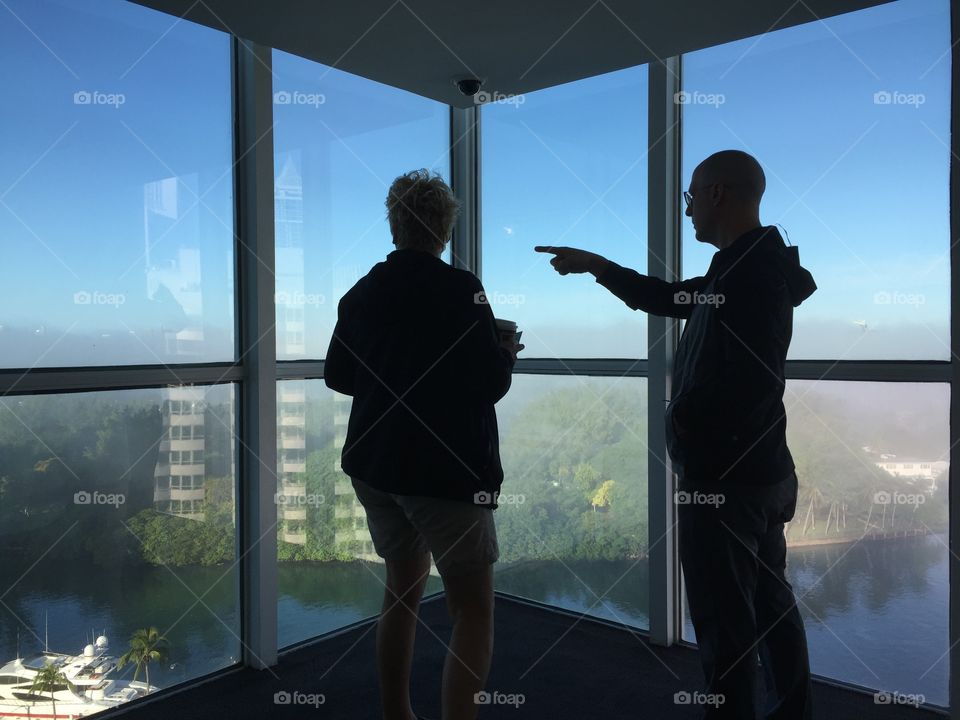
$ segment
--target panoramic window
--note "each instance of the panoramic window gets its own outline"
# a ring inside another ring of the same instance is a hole
[[[504,96],[482,106],[482,174],[483,280],[487,298],[497,316],[517,321],[528,358],[641,358],[646,356],[646,318],[593,282],[591,274],[559,277],[549,263],[550,256],[534,252],[535,245],[573,246],[596,252],[643,273],[647,263],[647,73],[645,65],[518,96]]]
[[[604,378],[515,374],[509,393],[497,405],[504,479],[495,518],[501,557],[495,566],[495,586],[498,590],[638,627],[648,627],[647,428],[646,380],[642,378]]]
[[[336,320],[338,300],[355,282],[394,250],[384,202],[393,178],[419,167],[438,172],[449,182],[449,107],[298,57],[274,51],[274,97],[277,354],[279,360],[319,359],[325,356]],[[278,475],[279,640],[281,648],[379,612],[384,579],[382,560],[375,555],[363,512],[348,477],[340,470],[340,457],[352,400],[327,389],[322,380],[290,380],[277,383]],[[436,576],[428,584],[428,593],[441,589]]]
[[[236,394],[232,385],[4,397],[0,399],[0,545],[0,574],[6,591],[0,604],[0,649],[6,661],[41,653],[81,656],[88,644],[108,662],[133,652],[128,663],[110,672],[115,691],[98,698],[89,678],[68,677],[71,692],[57,694],[57,714],[82,706],[84,713],[108,709],[135,697],[198,677],[240,661],[239,570],[236,547]],[[51,700],[46,694],[29,707],[34,716],[52,715]],[[182,439],[174,428],[203,427],[203,439]],[[145,643],[158,653],[154,656],[136,655]],[[1,698],[0,712],[13,712]]]
[[[760,214],[763,224],[779,224],[784,238],[800,247],[801,262],[812,272],[820,288],[795,313],[791,359],[943,360],[949,358],[949,205],[948,201],[950,68],[949,3],[902,1],[693,53],[683,57],[683,188],[699,162],[714,151],[733,147],[753,154],[765,169],[767,186]],[[927,703],[948,705],[948,530],[949,386],[931,383],[820,382],[793,380],[787,383],[788,441],[796,462],[800,488],[796,515],[787,528],[788,573],[806,623],[813,672],[882,691],[922,695]],[[685,218],[683,238],[684,277],[704,274],[715,248],[698,242]],[[684,637],[695,639],[688,623]]]
[[[683,57],[683,190],[698,162],[720,149],[741,149],[754,155],[765,169],[766,191],[761,207],[761,223],[782,226],[781,234],[800,249],[801,262],[812,272],[820,288],[797,312],[791,359],[949,359],[949,163],[950,39],[947,1],[903,0],[873,8],[689,54]],[[683,275],[703,275],[716,248],[696,241],[687,217],[683,221]]]
[[[81,4],[56,0],[13,0],[5,5],[6,21],[0,24],[0,57],[5,66],[19,69],[4,76],[4,111],[0,120],[0,134],[17,140],[6,144],[0,175],[0,235],[8,252],[0,268],[4,313],[0,321],[0,368],[228,361],[234,359],[232,166],[230,50],[228,35],[120,0]]]
[[[492,95],[482,107],[482,281],[495,316],[516,321],[526,347],[520,358],[556,358],[576,373],[579,358],[642,358],[647,354],[646,315],[632,311],[587,275],[559,276],[549,262],[550,256],[534,252],[536,244],[586,248],[643,273],[647,257],[647,68],[640,66],[519,96]],[[494,570],[497,590],[640,627],[648,627],[646,381],[641,377],[606,378],[515,374],[510,392],[497,404],[504,478],[496,521],[501,557]]]
[[[0,323],[0,368],[27,368],[0,398],[0,571],[5,590],[0,598],[0,662],[25,659],[0,703],[0,715],[65,718],[91,714],[236,664],[242,656],[237,535],[236,387],[211,372],[207,380],[180,381],[178,363],[232,363],[235,357],[233,168],[230,36],[119,0],[81,4],[56,0],[10,0],[0,11],[0,57],[12,71],[4,76],[5,103],[0,128],[6,141],[0,176],[0,231],[6,252],[0,273],[4,311]],[[58,372],[44,373],[42,393],[14,395],[18,384],[37,368],[92,369],[81,393]],[[97,383],[116,384],[115,373],[132,364],[162,366],[164,370],[142,370],[146,389],[96,390]],[[90,673],[93,661],[103,674]]]
[[[325,355],[335,323],[339,298],[361,277],[394,250],[384,203],[390,183],[399,175],[422,167],[439,173],[449,182],[449,108],[445,105],[288,54],[274,50],[274,101],[277,352],[278,360],[319,359]]]

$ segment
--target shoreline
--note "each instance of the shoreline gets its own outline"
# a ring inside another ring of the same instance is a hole
[[[787,548],[793,548],[812,547],[828,545],[844,545],[856,543],[862,540],[875,541],[897,540],[931,536],[939,533],[926,529],[904,530],[872,533],[859,536],[841,536],[834,538],[803,539],[795,541],[787,540]]]

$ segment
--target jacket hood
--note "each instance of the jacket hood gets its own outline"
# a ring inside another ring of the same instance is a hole
[[[800,264],[798,246],[787,246],[777,228],[773,226],[762,226],[744,234],[725,250],[718,251],[718,254],[728,252],[732,255],[738,255],[750,252],[758,252],[764,255],[763,262],[772,264],[785,279],[792,306],[797,307],[818,288],[811,273]]]
[[[791,301],[794,307],[798,306],[818,289],[811,273],[799,263],[799,250],[797,246],[784,246],[781,239],[781,245],[774,257],[777,266],[785,277]]]

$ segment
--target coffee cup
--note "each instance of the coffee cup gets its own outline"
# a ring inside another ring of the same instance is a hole
[[[501,343],[516,342],[518,343],[521,333],[517,331],[517,326],[516,322],[497,318],[499,319],[495,319],[499,339]]]

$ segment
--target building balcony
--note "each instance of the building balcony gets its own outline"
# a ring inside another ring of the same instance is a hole
[[[302,531],[292,532],[291,531],[281,530],[281,538],[283,541],[288,543],[302,545],[306,543],[306,533]]]
[[[305,403],[306,399],[304,389],[284,388],[282,384],[278,392],[277,400],[279,404],[300,403]]]
[[[169,470],[163,474],[168,474],[172,476],[204,475],[205,471],[205,465],[202,463],[194,463],[192,464],[170,464],[165,466]],[[158,468],[162,467],[158,463]]]
[[[279,447],[282,449],[298,449],[302,450],[306,448],[306,442],[304,437],[287,437],[281,436],[279,442]]]
[[[306,495],[306,483],[281,483],[278,489],[279,494],[288,497],[301,497]]]
[[[191,500],[203,500],[205,496],[205,491],[203,487],[198,488],[182,489],[171,487],[169,490],[169,499],[174,500],[180,500],[184,501]]]
[[[177,451],[205,450],[205,438],[200,438],[175,439],[167,438],[160,442],[159,448],[160,452]]]
[[[301,521],[306,520],[307,514],[306,506],[298,505],[291,506],[287,505],[280,505],[279,514],[280,519],[290,521],[299,520]]]
[[[204,427],[205,423],[204,411],[200,410],[195,412],[183,414],[168,414],[164,416],[164,420],[171,426],[183,426],[187,425]]]

